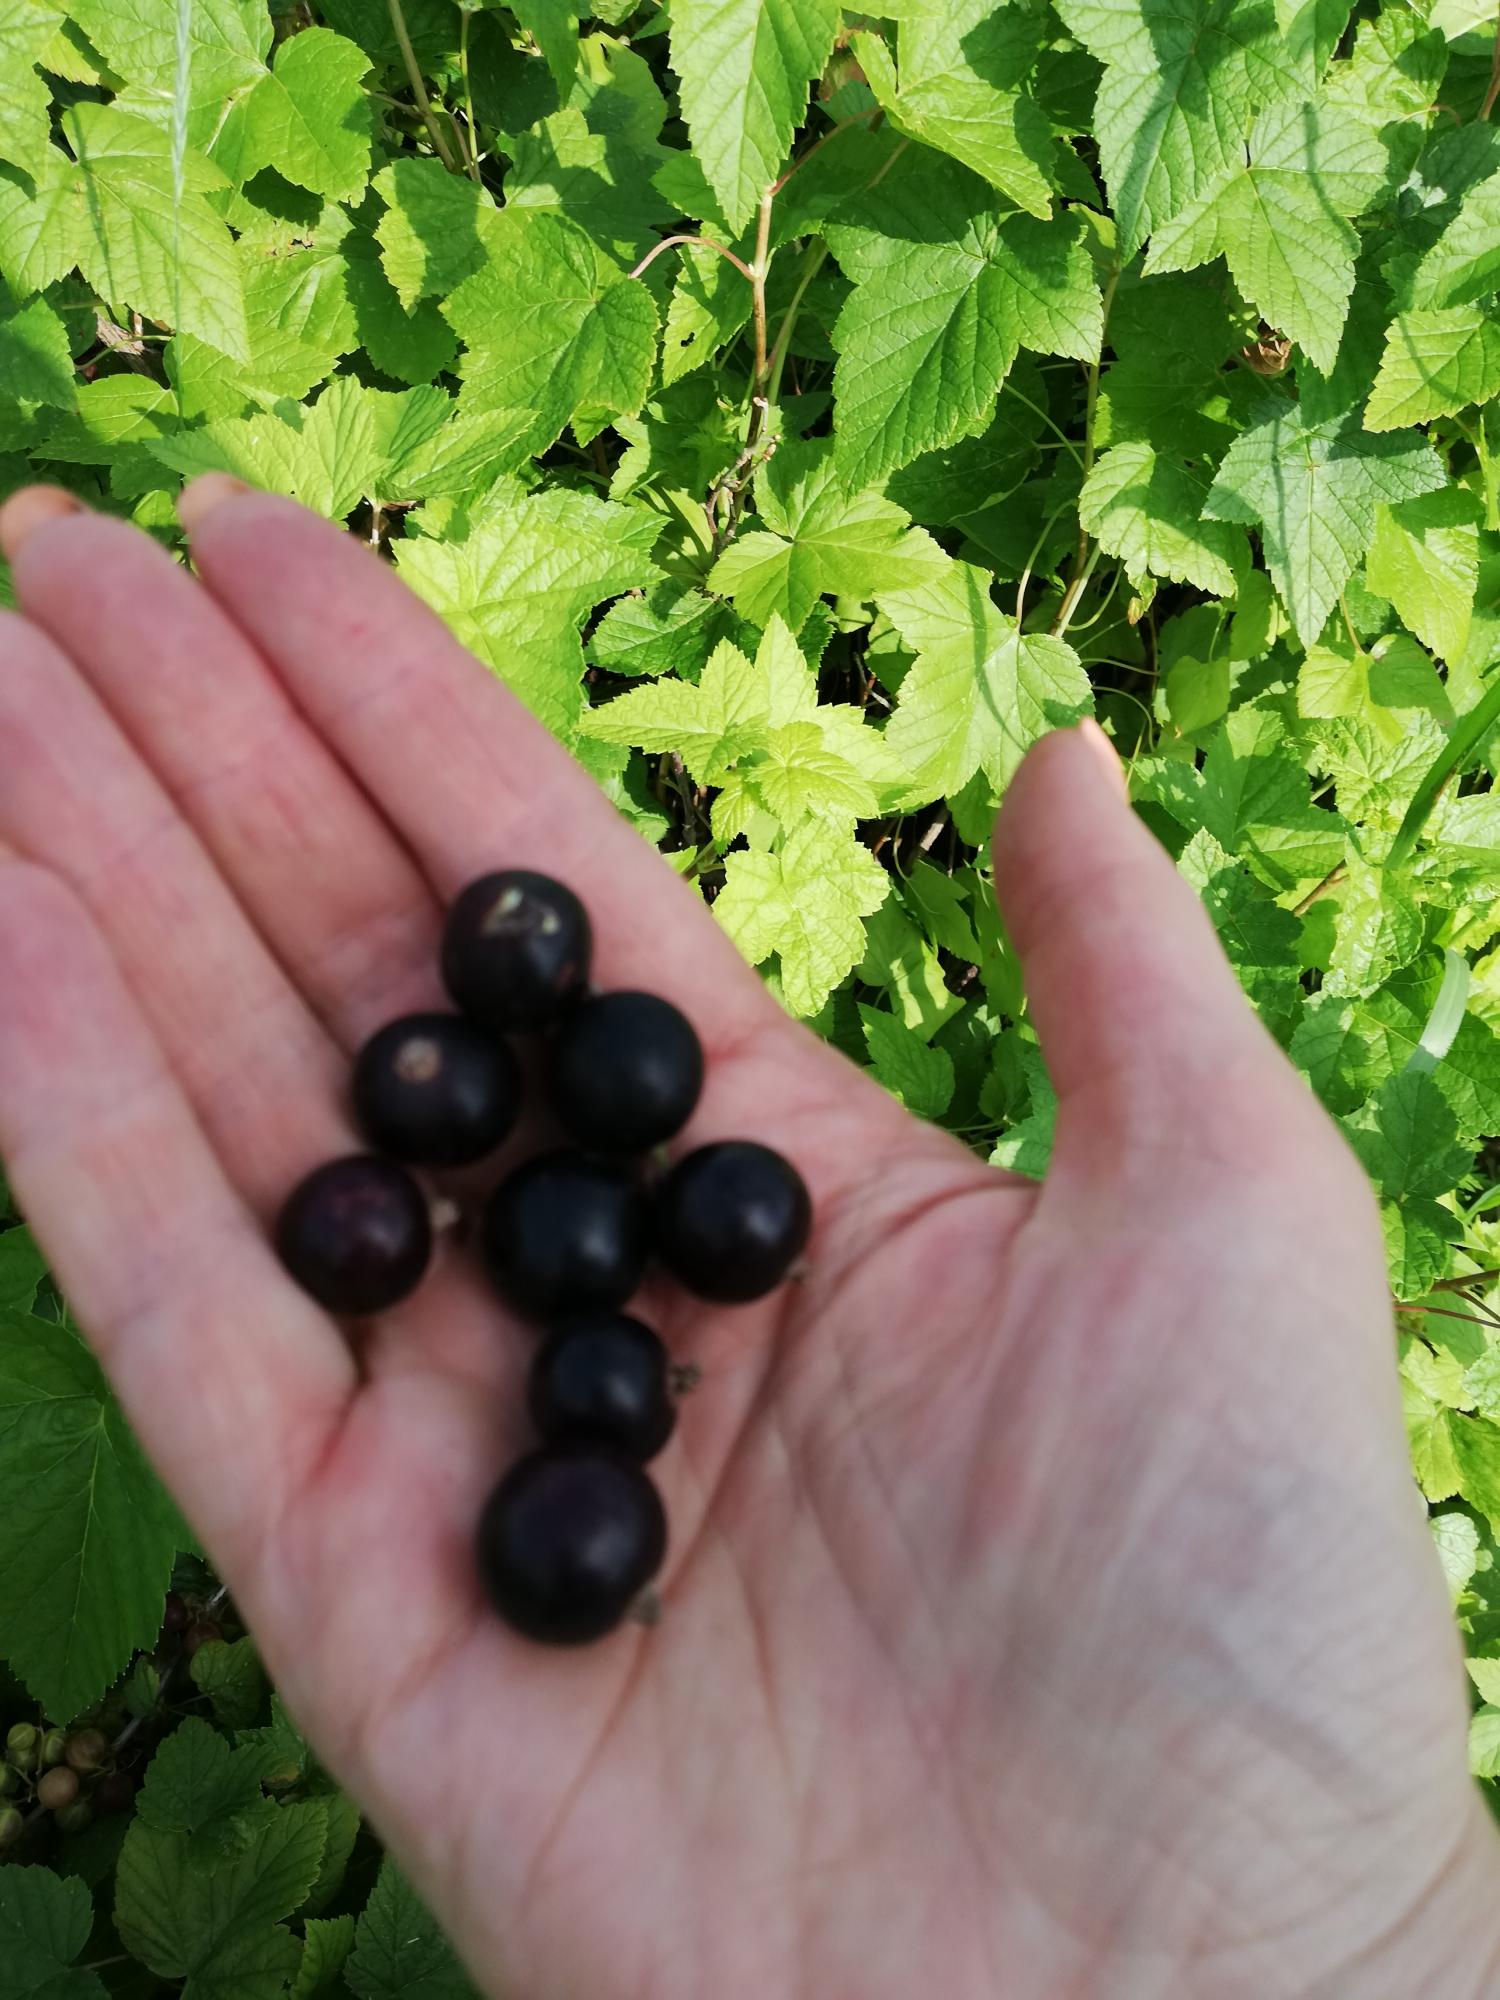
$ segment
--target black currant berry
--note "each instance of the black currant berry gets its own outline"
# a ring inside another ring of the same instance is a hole
[[[559,1151],[528,1161],[500,1183],[485,1209],[482,1226],[483,1253],[491,1278],[502,1297],[521,1314],[546,1321],[622,1305],[640,1284],[649,1252],[650,1210],[645,1193],[626,1166]]]
[[[382,1028],[365,1045],[354,1062],[351,1096],[356,1117],[368,1141],[381,1151],[407,1163],[435,1167],[457,1167],[482,1159],[505,1139],[514,1125],[520,1102],[520,1073],[510,1046],[462,1016],[434,1011],[405,1017]]]
[[[291,1193],[277,1224],[276,1247],[284,1265],[300,1285],[331,1313],[360,1317],[392,1307],[416,1289],[428,1267],[432,1244],[431,1218],[421,1189],[402,1166],[367,1155],[354,1155],[333,1161],[313,1172]]]
[[[610,992],[584,1001],[560,1027],[551,1052],[550,1086],[552,1103],[560,1122],[580,1145],[606,1153],[643,1153],[679,1132],[695,1109],[702,1087],[704,1066],[701,1046],[692,1025],[672,1003],[647,992]]]
[[[545,1444],[588,1443],[612,1447],[643,1464],[662,1450],[674,1427],[677,1413],[669,1391],[669,1358],[663,1343],[649,1327],[625,1314],[598,1314],[572,1320],[551,1334],[534,1353],[528,1379],[528,1401],[533,1423]]]
[[[574,892],[547,876],[521,869],[487,874],[461,892],[448,913],[442,940],[442,975],[449,994],[462,1011],[492,1029],[520,1031],[542,1028],[559,1018],[586,991],[593,947],[588,916]]]
[[[481,1517],[477,1545],[479,1569],[492,1604],[506,1622],[529,1638],[551,1644],[582,1644],[602,1637],[622,1621],[636,1596],[661,1568],[668,1530],[661,1500],[646,1473],[634,1462],[595,1448],[562,1447],[535,1451],[513,1466],[491,1496]]]
[[[658,1191],[655,1212],[656,1248],[664,1263],[683,1284],[703,1298],[720,1303],[743,1303],[776,1289],[805,1248],[811,1229],[811,1202],[804,1182],[789,1162],[773,1150],[751,1141],[727,1141],[704,1146],[677,1163]]]

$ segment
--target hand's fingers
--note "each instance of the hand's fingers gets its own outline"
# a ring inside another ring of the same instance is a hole
[[[204,581],[282,676],[293,698],[407,839],[444,898],[475,876],[497,866],[533,867],[565,879],[584,896],[595,924],[601,978],[610,985],[648,983],[687,1008],[708,1045],[731,1046],[758,1024],[775,1026],[780,1012],[696,897],[625,823],[593,782],[496,678],[484,671],[390,570],[350,537],[287,500],[226,487],[210,474],[184,496],[194,556]]]
[[[22,609],[68,652],[214,857],[223,876],[310,1004],[346,1046],[359,1042],[378,1024],[440,997],[434,966],[439,911],[426,880],[386,823],[300,713],[239,628],[181,566],[142,533],[71,504],[61,512],[49,489],[28,489],[7,503],[0,522]]]
[[[256,1223],[233,1192],[95,928],[74,896],[48,871],[0,856],[0,1154],[67,1294],[87,1327],[140,1436],[211,1547],[227,1562],[244,1562],[255,1553],[258,1526],[273,1518],[321,1461],[356,1383],[351,1358],[334,1328],[285,1280]]]
[[[1252,1012],[1196,894],[1128,804],[1119,761],[1095,724],[1051,734],[1032,750],[1011,782],[995,832],[994,861],[998,899],[1024,969],[1028,1002],[1060,1101],[1059,1150],[1068,1145],[1070,1165],[1118,1175],[1128,1145],[1202,1157],[1219,1133],[1243,1164],[1255,1157],[1257,1133],[1281,1142],[1290,1114],[1297,1130],[1314,1126],[1312,1101]]]
[[[64,878],[88,909],[229,1174],[250,1204],[266,1214],[316,1161],[350,1148],[353,1132],[341,1109],[345,1070],[334,1044],[295,993],[178,813],[68,659],[26,620],[0,612],[0,837]]]

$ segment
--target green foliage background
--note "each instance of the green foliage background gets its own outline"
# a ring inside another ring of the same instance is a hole
[[[1250,998],[1358,1148],[1382,1197],[1414,1457],[1471,1655],[1476,1774],[1500,1775],[1500,1028],[1500,138],[1494,0],[895,0],[867,15],[821,0],[609,0],[581,19],[565,0],[312,0],[274,17],[260,0],[9,0],[0,27],[0,491],[44,476],[178,545],[173,500],[184,476],[222,467],[351,524],[504,677],[686,876],[785,1001],[912,1106],[1006,1166],[1043,1170],[1053,1105],[986,876],[991,817],[1024,748],[1047,728],[1096,712],[1127,760],[1135,803],[1203,897]],[[66,1831],[6,1777],[23,1828],[0,1878],[0,1958],[25,1993],[462,1994],[462,1974],[274,1700],[221,1592],[135,1447],[8,1199],[0,1262],[0,1713],[9,1722],[98,1720],[136,1802]],[[161,1625],[173,1582],[203,1645]]]

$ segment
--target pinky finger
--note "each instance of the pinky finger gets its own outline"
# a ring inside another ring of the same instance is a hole
[[[261,1232],[232,1189],[86,911],[50,872],[0,853],[0,1159],[144,1446],[207,1543],[227,1569],[251,1560],[264,1531],[326,1448],[357,1382],[351,1356],[334,1327],[285,1278]]]

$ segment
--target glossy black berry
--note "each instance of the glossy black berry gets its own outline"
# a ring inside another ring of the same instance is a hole
[[[522,1458],[505,1476],[484,1508],[476,1545],[480,1572],[490,1600],[502,1618],[525,1637],[551,1644],[582,1644],[604,1636],[624,1619],[634,1599],[659,1570],[666,1549],[667,1527],[661,1500],[646,1473],[632,1461],[596,1448],[548,1447]]]
[[[757,1298],[778,1287],[804,1249],[811,1229],[811,1202],[804,1182],[789,1162],[774,1150],[750,1141],[725,1141],[699,1148],[677,1163],[658,1190],[656,1206],[656,1247],[664,1263],[683,1284],[703,1298],[720,1303],[741,1303]]]
[[[558,1019],[586,992],[593,944],[588,916],[574,892],[547,876],[521,869],[488,874],[463,890],[448,913],[442,940],[442,975],[449,994],[463,1012],[495,1030],[525,1031],[547,1026]]]
[[[641,1283],[650,1245],[650,1206],[643,1190],[626,1166],[560,1151],[527,1162],[499,1184],[483,1213],[482,1250],[495,1288],[518,1313],[546,1321],[622,1305]]]
[[[314,1171],[296,1188],[284,1206],[277,1226],[276,1247],[283,1263],[298,1283],[331,1313],[359,1317],[386,1309],[408,1296],[420,1282],[431,1258],[432,1236],[428,1206],[420,1188],[402,1166],[367,1154],[338,1159]]]
[[[477,1161],[495,1149],[512,1131],[521,1099],[520,1073],[514,1054],[497,1036],[460,1015],[434,1012],[403,1017],[381,1029],[362,1048],[353,1067],[352,1098],[356,1118],[366,1138],[379,1150],[405,1162],[432,1167],[456,1167]]]
[[[553,1107],[562,1125],[580,1145],[608,1154],[642,1153],[677,1134],[691,1116],[701,1092],[704,1067],[702,1049],[693,1027],[675,1005],[653,994],[621,990],[585,1000],[560,1027],[551,1051],[550,1088]]]
[[[623,1314],[600,1314],[574,1319],[551,1334],[534,1353],[529,1373],[528,1400],[533,1423],[544,1443],[589,1443],[611,1447],[644,1464],[661,1450],[673,1431],[677,1414],[669,1390],[669,1357],[659,1337],[639,1320]]]

